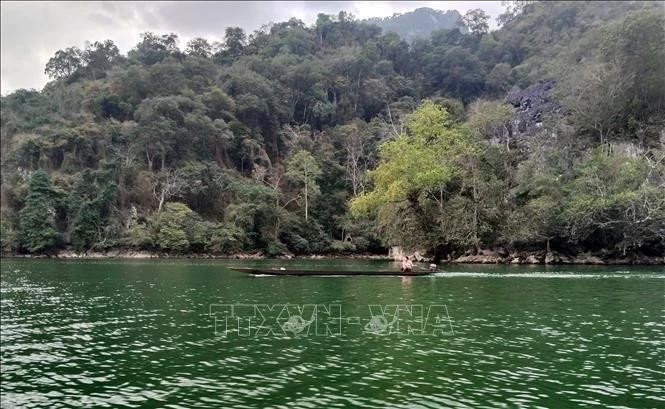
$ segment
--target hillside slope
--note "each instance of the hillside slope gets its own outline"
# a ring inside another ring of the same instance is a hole
[[[53,80],[42,90],[19,90],[1,99],[1,236],[3,253],[45,254],[65,249],[80,251],[115,249],[144,250],[171,254],[261,252],[265,255],[368,252],[383,253],[392,243],[446,257],[475,254],[489,248],[508,254],[539,250],[542,255],[591,253],[630,261],[665,253],[665,57],[662,45],[665,18],[661,4],[644,2],[536,2],[505,19],[505,25],[495,32],[439,30],[410,44],[394,33],[381,34],[376,26],[351,19],[347,13],[320,17],[312,27],[293,18],[247,36],[240,28],[228,28],[223,45],[198,38],[179,48],[176,34],[145,33],[132,51],[123,56],[111,40],[94,42],[84,50],[73,47],[58,51],[44,68]]]
[[[384,18],[372,18],[365,20],[368,23],[376,25],[381,28],[383,33],[394,32],[410,44],[417,38],[428,38],[433,31],[458,28],[463,32],[467,32],[462,20],[461,15],[455,10],[442,11],[424,7],[410,12],[399,14]]]

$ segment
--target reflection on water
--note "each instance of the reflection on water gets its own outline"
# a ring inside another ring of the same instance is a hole
[[[665,403],[665,301],[665,273],[661,267],[535,267],[457,266],[428,277],[252,277],[223,268],[231,262],[141,261],[56,262],[2,260],[1,295],[0,389],[3,407],[169,406],[174,407],[428,407],[663,407]],[[211,303],[266,304],[341,304],[346,316],[366,316],[368,304],[446,304],[454,324],[455,336],[386,336],[350,331],[334,337],[285,335],[264,337],[216,337],[209,311]],[[361,269],[386,268],[386,263],[317,260],[298,263],[310,267]],[[276,265],[270,261],[256,261],[242,265]]]

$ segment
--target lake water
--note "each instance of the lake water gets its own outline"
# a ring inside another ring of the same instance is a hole
[[[262,407],[301,408],[366,407],[420,408],[457,407],[544,407],[665,408],[665,271],[663,267],[483,266],[445,266],[445,273],[422,277],[291,277],[249,276],[229,270],[227,266],[285,265],[318,268],[387,268],[388,262],[337,260],[235,262],[231,261],[67,261],[3,259],[1,273],[1,398],[3,407]]]

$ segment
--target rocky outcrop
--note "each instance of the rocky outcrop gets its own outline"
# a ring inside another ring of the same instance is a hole
[[[542,124],[545,117],[550,117],[561,113],[561,107],[551,94],[556,84],[555,80],[543,80],[538,83],[523,90],[515,88],[507,94],[505,101],[516,108],[516,116],[513,122],[512,139],[517,145],[524,144],[542,128]]]

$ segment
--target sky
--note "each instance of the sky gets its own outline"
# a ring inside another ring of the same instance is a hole
[[[45,2],[1,1],[0,5],[1,23],[0,51],[1,55],[0,92],[5,95],[19,88],[42,88],[49,80],[43,71],[46,63],[58,50],[73,46],[84,47],[86,41],[113,40],[124,55],[139,41],[140,33],[148,31],[159,33],[173,32],[179,36],[181,49],[193,37],[203,37],[211,41],[222,41],[225,28],[231,26],[241,26],[248,34],[268,23],[285,21],[292,17],[297,17],[309,25],[314,23],[318,13],[335,14],[342,10],[352,13],[359,19],[390,16],[395,13],[404,13],[420,7],[428,7],[440,10],[457,10],[462,14],[471,9],[482,8],[491,16],[491,24],[502,11],[501,2],[496,1],[293,1],[250,2],[246,1],[212,2],[205,1],[199,2]]]

